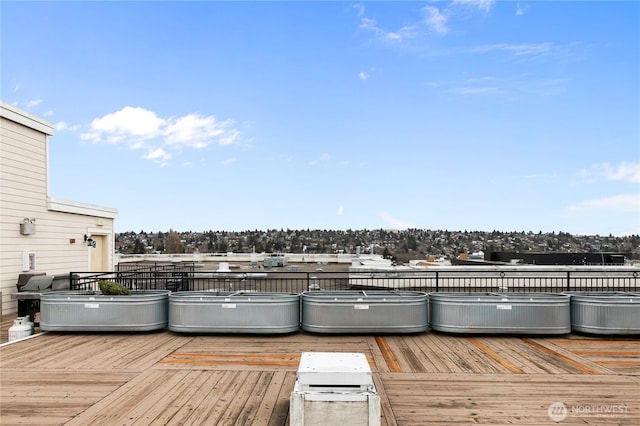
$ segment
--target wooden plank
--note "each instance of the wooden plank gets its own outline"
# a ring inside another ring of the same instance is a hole
[[[148,425],[154,422],[158,417],[162,417],[173,399],[177,396],[176,392],[183,391],[186,389],[184,380],[188,375],[190,371],[184,371],[166,372],[159,377],[158,385],[149,393],[136,393],[136,405],[127,410],[125,407],[121,407],[121,416],[117,422],[135,425]]]
[[[380,399],[381,417],[381,424],[385,424],[389,426],[397,426],[396,418],[391,405],[388,397],[385,390],[383,382],[378,374],[374,374],[373,377],[375,387],[377,392]]]
[[[414,336],[414,340],[421,353],[421,357],[423,360],[423,367],[426,372],[440,372],[448,370],[445,363],[439,358],[437,347],[439,343],[436,339],[437,338],[434,334],[430,333],[425,335],[418,335]]]
[[[68,424],[82,426],[88,424],[113,424],[119,420],[124,414],[136,406],[131,401],[137,401],[145,395],[152,394],[154,389],[158,388],[167,377],[160,374],[153,370],[148,370],[140,374],[138,374],[122,386],[113,392],[107,395],[97,403],[73,418]]]
[[[263,397],[252,421],[251,424],[260,425],[266,425],[268,424],[274,410],[276,404],[277,398],[280,393],[284,383],[286,375],[286,371],[280,370],[273,373],[270,378],[267,389],[265,389]],[[293,390],[292,388],[289,393]]]
[[[190,380],[191,385],[180,401],[174,402],[174,407],[178,409],[172,414],[171,418],[166,421],[166,425],[177,426],[185,425],[191,423],[191,416],[200,406],[206,404],[211,390],[223,377],[225,373],[221,371],[194,371],[195,377],[191,382]]]
[[[154,417],[152,422],[140,422],[138,418],[133,424],[160,424],[164,425],[171,424],[184,424],[188,417],[183,414],[189,410],[183,409],[191,403],[204,382],[212,379],[212,374],[203,374],[199,371],[186,371],[180,382],[166,393],[163,399],[153,403],[163,409]]]
[[[410,368],[410,371],[421,373],[429,371],[430,363],[423,351],[419,341],[416,340],[416,336],[407,336],[403,336],[403,337],[399,346],[401,353],[401,357],[405,359]]]
[[[281,354],[277,355],[273,354],[199,354],[173,353],[158,362],[162,364],[182,365],[186,366],[217,365],[267,366],[284,367],[295,367],[299,366],[300,354]]]
[[[290,395],[293,390],[296,378],[295,372],[287,372],[285,376],[283,384],[278,393],[272,415],[271,416],[268,422],[268,426],[283,426],[287,420],[289,415]]]
[[[0,424],[46,424],[55,423],[62,424],[68,421],[74,416],[86,410],[132,378],[135,374],[122,372],[108,372],[90,371],[71,374],[67,371],[53,371],[31,370],[27,372],[19,369],[3,369],[0,378],[0,398],[2,402],[2,409],[0,415]]]
[[[440,368],[438,371],[443,371],[455,373],[465,372],[456,362],[456,356],[451,353],[453,352],[443,350],[444,348],[448,348],[450,340],[460,338],[457,336],[452,336],[432,333],[430,337],[434,344],[433,350],[435,349],[431,354],[432,357],[437,360]]]
[[[368,347],[368,351],[371,355],[372,363],[372,368],[371,366],[373,372],[389,372],[389,368],[383,355],[378,344],[375,339],[375,336],[369,336],[367,339]]]
[[[575,360],[564,354],[560,353],[560,351],[554,348],[548,346],[538,341],[528,338],[523,339],[523,341],[533,346],[541,351],[546,354],[561,361],[582,372],[586,374],[592,374],[596,375],[601,374],[601,370],[592,366],[586,365],[582,362]]]
[[[106,368],[121,369],[126,368],[137,369],[154,364],[158,360],[180,347],[189,340],[183,337],[167,333],[119,334],[95,334],[75,333],[69,334],[47,333],[37,338],[0,348],[0,360],[3,368],[15,368],[19,367],[38,368]]]
[[[284,368],[293,370],[297,370],[300,358],[300,354],[209,354],[199,353],[195,354],[185,353],[172,353],[158,362],[158,364],[164,367],[168,366],[189,367],[220,367],[232,369],[239,367],[257,370],[262,369],[272,369]],[[370,353],[364,353],[372,369],[375,368],[375,363]]]
[[[575,370],[569,370],[566,365],[556,360],[551,360],[529,345],[523,342],[519,337],[507,336],[503,336],[497,337],[492,336],[479,338],[479,340],[490,347],[504,358],[519,368],[526,374],[563,374],[569,372],[575,372]]]
[[[263,419],[262,422],[257,422],[256,419],[258,412],[270,389],[270,385],[272,381],[273,377],[276,373],[272,372],[260,372],[255,385],[252,390],[249,391],[247,399],[239,414],[233,423],[237,425],[242,425],[257,424],[266,425],[267,420]]]
[[[244,412],[248,415],[252,415],[250,406],[252,400],[251,396],[256,391],[256,387],[263,388],[257,390],[260,394],[266,387],[265,378],[267,383],[270,377],[259,371],[247,372],[247,376],[240,382],[235,384],[238,391],[231,391],[231,397],[227,398],[224,404],[219,404],[214,411],[217,415],[217,424],[223,425],[238,424],[247,424],[240,421]]]
[[[501,356],[486,345],[478,340],[477,339],[468,337],[467,340],[468,341],[488,356],[508,370],[510,372],[516,374],[524,374],[523,370]]]
[[[480,349],[483,345],[475,346],[461,336],[456,337],[450,336],[446,342],[448,348],[447,353],[450,360],[458,367],[459,371],[469,373],[488,373],[492,372],[499,373],[505,373],[510,371],[495,359],[502,360],[502,356],[494,359]]]
[[[388,371],[393,372],[402,372],[401,368],[398,362],[388,344],[384,337],[380,336],[376,336],[375,340],[380,351],[383,357],[388,370]]]
[[[466,337],[429,333],[382,337],[402,371],[391,371],[375,336],[319,336],[301,333],[271,339],[267,336],[184,336],[174,333],[50,333],[0,348],[0,397],[3,403],[0,424],[150,424],[173,425],[196,424],[231,424],[286,425],[299,356],[302,351],[359,352],[366,354],[374,373],[374,382],[381,398],[382,424],[454,424],[485,423],[548,424],[547,408],[551,402],[560,401],[568,405],[628,404],[630,416],[614,419],[620,424],[633,424],[640,416],[640,370],[637,364],[638,342],[628,339],[604,339],[610,342],[602,345],[598,339],[495,336],[473,336],[481,345],[472,344]],[[564,423],[609,424],[610,418],[568,418]],[[83,352],[95,355],[87,359],[80,356]],[[512,363],[513,372],[504,366]],[[588,374],[590,368],[600,374]]]
[[[467,424],[472,422],[498,424],[514,423],[535,424],[546,424],[550,422],[547,411],[551,403],[561,401],[570,407],[576,405],[620,404],[629,407],[628,415],[615,419],[619,424],[632,424],[637,421],[640,405],[638,393],[638,382],[634,380],[620,380],[620,376],[562,375],[492,374],[426,374],[386,373],[380,374],[394,413],[399,424],[422,424],[426,423]],[[600,418],[579,418],[582,424],[601,424]]]

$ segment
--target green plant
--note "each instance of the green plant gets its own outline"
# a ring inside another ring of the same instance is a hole
[[[128,289],[121,284],[113,281],[108,281],[104,280],[98,282],[99,287],[101,292],[106,295],[129,295],[132,293]]]

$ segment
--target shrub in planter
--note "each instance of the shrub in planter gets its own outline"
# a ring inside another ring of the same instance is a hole
[[[108,281],[104,280],[98,282],[99,287],[101,292],[105,295],[131,295],[131,292],[125,287],[121,284],[113,281]]]

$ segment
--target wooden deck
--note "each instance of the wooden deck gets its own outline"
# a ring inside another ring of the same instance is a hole
[[[640,424],[640,340],[629,338],[597,338],[574,335],[544,338],[485,336],[454,336],[430,332],[410,336],[318,335],[302,332],[284,336],[210,335],[184,335],[164,331],[149,333],[46,333],[0,347],[0,424],[137,425],[197,425],[204,424],[288,425],[289,400],[301,351],[365,352],[373,371],[376,388],[381,397],[382,425],[455,424],[518,424],[535,425],[554,424],[547,412],[551,403],[562,402],[567,408],[566,418],[559,424]],[[5,341],[12,318],[4,317],[0,331],[0,340]]]

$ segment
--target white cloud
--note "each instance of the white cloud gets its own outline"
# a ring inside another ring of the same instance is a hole
[[[68,124],[66,122],[62,121],[61,122],[55,123],[55,130],[62,131],[67,129],[68,128]]]
[[[522,16],[529,7],[528,5],[521,5],[521,3],[519,2],[517,2],[516,15],[518,16]]]
[[[370,75],[367,73],[363,71],[361,71],[358,75],[359,79],[363,81],[364,81],[370,78]]]
[[[54,128],[58,131],[76,131],[80,129],[80,125],[70,125],[64,121],[60,121],[60,122],[55,123]]]
[[[640,194],[622,194],[618,195],[587,200],[577,204],[569,206],[567,210],[571,212],[587,212],[594,211],[621,212],[632,212],[640,210]]]
[[[159,134],[161,127],[165,125],[165,120],[161,119],[153,112],[142,108],[126,106],[122,110],[108,114],[103,117],[94,119],[91,124],[92,132],[87,138],[96,142],[100,142],[102,138],[103,134],[109,138],[116,136],[115,141],[120,140],[119,136],[136,137],[141,137],[147,139],[155,137]]]
[[[447,26],[447,19],[445,15],[443,15],[437,7],[428,6],[422,9],[426,15],[425,19],[425,23],[429,29],[439,34],[446,34],[449,30]]]
[[[29,109],[38,105],[42,103],[43,101],[40,99],[34,99],[36,100],[32,100],[25,102],[25,108],[28,109]]]
[[[54,115],[54,112],[51,110],[44,112],[43,115],[45,117],[49,117]]]
[[[131,150],[143,149],[147,151],[144,158],[163,164],[173,157],[172,151],[177,152],[187,149],[202,149],[212,144],[227,145],[234,143],[238,140],[240,132],[233,128],[232,120],[218,121],[215,116],[205,116],[195,113],[179,117],[162,118],[152,111],[139,107],[127,106],[120,110],[95,119],[91,123],[89,131],[81,135],[81,139],[97,143],[106,143],[117,144]]]
[[[421,18],[416,19],[415,24],[405,25],[394,31],[385,29],[375,20],[364,16],[364,7],[360,8],[355,6],[353,7],[358,10],[358,15],[360,18],[359,28],[373,32],[379,40],[390,42],[398,43],[424,36],[427,31],[441,35],[449,34],[450,30],[450,21],[454,21],[464,19],[470,15],[478,12],[487,13],[491,10],[496,0],[454,0],[447,6],[440,7],[433,5],[426,6],[421,9]],[[434,4],[436,0],[431,0]]]
[[[337,209],[337,214],[338,216],[342,216],[344,212],[344,208],[343,206],[339,206],[338,211]]]
[[[532,79],[529,75],[525,74],[521,76],[515,76],[507,78],[499,78],[487,76],[457,80],[424,81],[421,85],[436,90],[459,95],[482,96],[492,95],[506,97],[513,99],[522,96],[527,96],[531,95],[540,96],[552,96],[563,91],[566,80],[558,79]]]
[[[400,42],[404,40],[416,37],[417,33],[417,28],[414,26],[406,26],[402,27],[396,31],[387,31],[379,27],[374,19],[366,18],[361,18],[360,24],[360,28],[372,31],[380,40],[391,42]]]
[[[457,93],[463,95],[474,95],[479,96],[490,95],[494,95],[503,93],[501,90],[495,87],[459,87],[452,90]]]
[[[611,167],[608,163],[604,163],[605,177],[609,180],[618,180],[635,183],[640,183],[640,163],[633,163],[627,164],[625,161],[616,167]]]
[[[416,228],[416,226],[409,222],[395,218],[390,214],[386,212],[382,212],[380,215],[383,221],[387,223],[391,228],[395,229],[399,229],[401,230],[411,228]]]
[[[172,157],[171,153],[167,153],[163,148],[157,148],[149,150],[143,157],[143,158],[147,159],[152,160],[164,167]]]
[[[496,0],[455,0],[452,2],[452,6],[462,6],[479,10],[486,13],[490,11],[494,4]]]
[[[363,4],[355,4],[352,6],[357,12],[357,16],[363,16],[365,12],[365,8]]]
[[[608,162],[602,162],[604,163],[595,164],[587,169],[582,169],[578,174],[582,181],[582,183],[593,183],[602,179],[613,181],[621,181],[633,183],[640,183],[640,162],[636,163],[631,163],[623,162],[618,165],[612,165]]]
[[[533,56],[549,54],[554,50],[554,46],[550,43],[524,44],[519,44],[497,43],[499,44],[485,45],[476,47],[472,49],[473,52],[480,53],[488,53],[496,51],[501,51],[514,54],[516,56]]]
[[[318,164],[320,162],[325,162],[330,160],[330,155],[327,153],[323,153],[318,159],[310,161],[309,164],[309,166],[314,166]]]
[[[235,143],[239,139],[240,133],[238,130],[229,128],[225,129],[225,133],[221,135],[218,139],[221,145],[229,145]],[[225,123],[230,126],[233,124],[231,121]],[[253,140],[250,139],[247,141],[250,145]]]
[[[196,148],[203,148],[210,144],[214,138],[220,137],[224,132],[224,124],[217,122],[214,116],[204,117],[197,114],[191,114],[175,119],[169,119],[162,133],[167,144]]]
[[[237,158],[233,157],[226,159],[222,161],[221,162],[222,165],[230,165],[236,162],[237,160]]]

